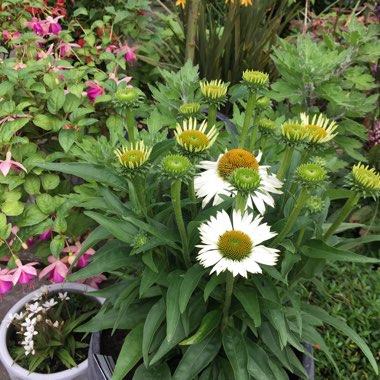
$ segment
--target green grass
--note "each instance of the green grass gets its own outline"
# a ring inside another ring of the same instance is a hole
[[[310,302],[323,308],[333,316],[344,318],[350,327],[354,329],[369,345],[376,359],[380,362],[380,267],[376,270],[369,265],[347,264],[333,265],[325,270],[323,277],[319,279],[324,287],[324,291],[319,293],[313,285],[309,289],[308,298]],[[331,327],[327,326],[322,328],[320,332],[329,348],[335,360],[340,371],[340,378],[323,353],[315,349],[316,369],[315,379],[325,379],[334,380],[339,378],[345,380],[380,379],[373,371],[365,357],[354,343]]]

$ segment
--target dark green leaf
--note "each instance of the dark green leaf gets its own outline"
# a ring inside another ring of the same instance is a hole
[[[116,364],[112,378],[112,380],[122,380],[137,363],[141,359],[142,355],[143,324],[140,324],[130,331],[125,339]]]
[[[261,324],[261,318],[260,307],[255,289],[241,286],[234,288],[234,294],[239,301],[242,305],[244,309],[254,322],[255,327],[259,327]]]
[[[201,278],[205,272],[205,269],[201,266],[196,264],[188,270],[184,276],[184,278],[180,288],[179,303],[180,312],[183,313],[186,308],[191,296],[196,288]]]
[[[249,380],[248,365],[248,354],[246,345],[245,340],[240,331],[232,327],[228,326],[223,332],[222,340],[224,350],[231,365],[236,379],[243,380]]]

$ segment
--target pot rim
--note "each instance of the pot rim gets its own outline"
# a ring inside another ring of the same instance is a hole
[[[16,363],[9,353],[7,345],[7,334],[10,324],[9,315],[12,315],[16,313],[37,294],[41,291],[41,287],[29,293],[13,305],[1,322],[0,327],[0,358],[7,370],[12,369],[20,376],[30,377],[34,374],[39,376],[38,379],[51,379],[52,374],[46,374],[35,372],[30,372]],[[63,291],[67,291],[73,293],[88,293],[98,290],[85,284],[70,282],[62,282],[64,283],[47,285],[48,292]],[[86,369],[88,365],[88,357],[76,367],[53,373],[61,379],[69,378],[74,373]],[[104,298],[92,296],[101,304],[105,302]]]

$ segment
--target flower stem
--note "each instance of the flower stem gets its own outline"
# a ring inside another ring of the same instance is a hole
[[[209,104],[208,113],[208,130],[209,130],[214,126],[216,125],[216,120],[217,108],[215,104]]]
[[[306,189],[304,188],[303,187],[293,210],[288,218],[286,223],[282,230],[272,243],[272,246],[277,246],[287,235],[291,229],[299,215],[306,202],[308,197],[308,193]]]
[[[288,169],[290,165],[290,164],[294,149],[294,146],[287,146],[285,152],[284,156],[281,162],[281,165],[277,173],[277,177],[279,180],[283,180]]]
[[[247,196],[242,195],[239,191],[235,199],[235,207],[238,212],[239,210],[242,215],[243,215],[245,211],[247,200]]]
[[[134,114],[131,108],[128,108],[126,111],[126,118],[127,124],[128,136],[129,142],[133,144],[135,141],[135,133],[136,123]]]
[[[198,11],[200,0],[192,0],[189,5],[187,23],[186,37],[185,54],[185,63],[189,60],[194,64],[195,49],[196,45],[197,25],[198,15]]]
[[[194,183],[194,177],[192,177],[188,187],[189,198],[191,202],[191,206],[190,206],[192,218],[193,220],[195,217],[197,212],[196,201],[196,197]]]
[[[243,126],[239,141],[239,148],[243,149],[245,145],[248,134],[248,132],[252,115],[254,111],[256,102],[256,92],[252,91],[249,95],[247,102],[244,119]],[[256,143],[255,142],[252,137],[252,144]]]
[[[360,195],[356,193],[352,193],[341,210],[339,214],[328,230],[325,234],[324,236],[324,240],[326,240],[333,235],[342,222],[343,222],[350,213],[352,210],[356,205],[360,198]]]
[[[136,195],[143,214],[145,216],[147,215],[146,196],[145,189],[143,185],[142,178],[140,177],[136,177],[133,181],[133,185],[135,189]]]
[[[228,323],[229,316],[229,312],[231,304],[232,295],[233,291],[234,277],[232,273],[228,271],[227,274],[226,280],[226,284],[225,299],[223,309],[223,316],[221,325],[221,329],[223,330],[227,327]]]
[[[181,201],[181,180],[177,180],[172,183],[171,188],[171,195],[175,218],[180,235],[182,244],[182,250],[184,261],[187,267],[191,267],[190,253],[189,255],[188,241],[185,227],[182,214]]]

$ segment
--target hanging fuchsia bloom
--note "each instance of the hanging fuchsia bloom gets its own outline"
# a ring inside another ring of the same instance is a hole
[[[53,50],[54,44],[51,44],[46,52],[43,50],[40,51],[36,53],[36,59],[39,60],[45,59],[49,56],[52,55],[53,57]]]
[[[135,53],[133,52],[139,48],[138,46],[130,47],[127,42],[126,44],[122,46],[114,51],[116,54],[120,52],[124,52],[123,56],[126,61],[131,64],[133,61],[137,60],[137,57]]]
[[[24,265],[23,265],[20,259],[16,259],[15,262],[17,266],[17,268],[10,271],[12,275],[12,281],[15,286],[18,283],[23,284],[27,284],[31,282],[37,275],[37,270],[33,267],[39,263],[37,262],[28,263]]]
[[[96,82],[93,82],[89,81],[85,83],[85,84],[90,87],[86,90],[86,93],[91,102],[95,102],[93,101],[99,96],[105,94],[105,91],[103,87],[101,86]]]
[[[18,32],[10,32],[7,30],[3,30],[2,33],[2,35],[5,40],[12,41],[12,40],[20,37],[22,35]]]
[[[69,43],[61,42],[58,46],[59,51],[59,55],[62,57],[64,57],[67,55],[71,53],[73,47],[80,48],[80,45],[75,43]]]
[[[51,240],[52,236],[52,230],[51,228],[47,228],[44,232],[38,235],[38,238],[41,240],[48,241],[46,240]]]
[[[68,272],[68,267],[61,259],[57,259],[53,256],[48,256],[48,260],[51,264],[46,267],[40,272],[39,277],[40,280],[47,275],[48,275],[48,280],[54,283],[60,283],[64,281],[66,276]]]
[[[101,274],[87,278],[84,282],[84,283],[97,289],[99,289],[98,283],[99,284],[104,281],[108,279],[107,278],[105,275]]]
[[[68,253],[69,253],[69,257],[68,260],[69,264],[72,264],[80,252],[82,247],[82,245],[80,242],[76,242],[75,245],[64,248],[63,252]],[[91,248],[81,255],[76,264],[77,268],[82,268],[88,265],[89,263],[88,259],[96,252]]]
[[[18,168],[19,168],[27,172],[27,169],[21,164],[15,161],[11,160],[11,153],[9,150],[6,154],[6,159],[4,160],[0,160],[0,170],[3,174],[5,178],[9,172],[11,168],[16,170],[17,172]]]
[[[47,28],[47,33],[45,34],[53,34],[58,35],[62,29],[58,21],[59,19],[63,18],[63,16],[59,16],[53,19],[53,17],[49,16],[44,21],[44,26],[46,31]]]
[[[7,269],[1,269],[0,272],[0,299],[3,294],[11,290],[13,286],[13,284],[12,280],[13,276],[9,274],[9,270]]]
[[[44,26],[43,21],[35,17],[33,17],[31,22],[27,22],[23,24],[26,26],[30,26],[34,33],[40,36],[42,36],[45,34],[44,31]]]

